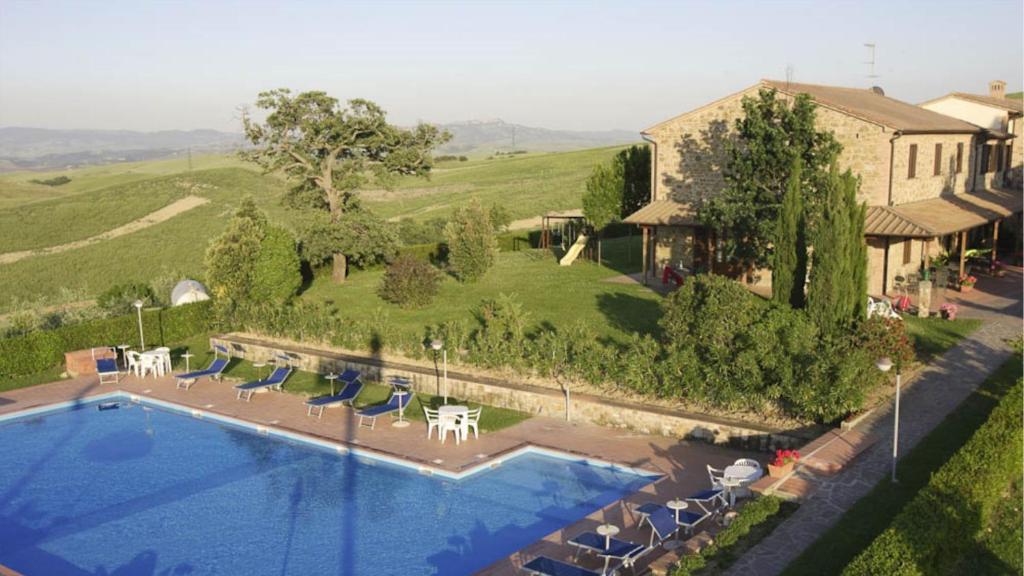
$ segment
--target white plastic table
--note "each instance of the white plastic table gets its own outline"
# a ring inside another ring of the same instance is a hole
[[[735,488],[739,488],[746,484],[751,483],[759,479],[763,473],[760,468],[748,465],[738,465],[734,464],[727,467],[723,470],[723,483],[727,487],[729,495],[730,506],[734,506],[735,502]]]
[[[186,365],[185,372],[187,373],[191,372],[190,367],[190,358],[195,356],[193,354],[189,352],[185,352],[180,356],[185,359]]]
[[[152,366],[153,369],[152,374],[156,377],[161,377],[166,373],[171,372],[171,359],[169,350],[156,349],[140,353],[140,358],[143,366]]]
[[[688,508],[688,504],[686,501],[676,498],[665,503],[667,508],[673,511],[675,521],[678,525],[680,511]],[[679,547],[681,543],[678,539],[678,531],[677,534],[677,539],[672,540],[664,543],[663,547],[667,550],[673,550]]]
[[[404,397],[408,396],[408,392],[404,391],[396,391],[392,393],[399,398],[399,416],[398,420],[392,423],[392,426],[400,428],[408,427],[410,423],[404,420],[404,416],[405,402]]]
[[[132,347],[126,344],[122,344],[115,347],[120,351],[122,362],[123,369],[124,368],[126,372],[128,369],[127,354],[126,356],[127,351]]]
[[[331,396],[334,396],[335,392],[334,393],[335,387],[335,382],[339,376],[338,374],[331,372],[324,377],[330,382],[331,388]]]
[[[438,415],[442,444],[446,434],[445,429],[451,429],[455,431],[457,444],[468,432],[468,425],[457,428],[453,425],[461,418],[464,419],[468,414],[469,410],[468,406],[460,405],[444,405],[438,408]],[[464,428],[467,432],[462,432]]]

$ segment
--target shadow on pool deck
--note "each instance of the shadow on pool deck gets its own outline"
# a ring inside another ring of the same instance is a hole
[[[646,543],[649,539],[648,529],[641,533],[636,526],[638,519],[632,510],[635,505],[649,501],[662,502],[706,488],[708,481],[705,465],[721,467],[741,457],[761,457],[765,455],[706,444],[542,417],[535,417],[497,432],[485,433],[458,446],[427,439],[425,423],[414,421],[408,429],[389,426],[386,420],[379,421],[376,430],[359,428],[351,408],[327,409],[322,419],[307,417],[302,396],[272,392],[254,395],[252,402],[237,401],[231,383],[202,380],[188,391],[177,389],[172,378],[142,379],[128,375],[117,386],[96,384],[96,377],[73,379],[5,392],[0,397],[10,402],[0,405],[0,414],[121,390],[266,425],[275,426],[457,472],[529,444],[662,473],[664,477],[625,499],[611,504],[564,529],[555,532],[480,572],[489,575],[515,574],[522,563],[540,553],[563,559],[571,558],[573,550],[564,543],[578,533],[609,522],[622,527],[620,538]],[[449,549],[429,558],[440,574],[454,567],[494,538],[514,538],[516,528],[509,527],[510,532],[476,533],[451,541]],[[353,506],[341,510],[341,541],[334,543],[342,553],[338,574],[352,574],[357,564],[353,535],[362,522]],[[348,473],[340,480],[352,491],[358,490],[353,466],[343,467]],[[284,538],[295,529],[295,513],[282,528]],[[288,488],[294,498],[308,488],[297,484]],[[287,573],[288,557],[273,572]],[[0,503],[10,500],[13,494],[0,495]],[[132,561],[140,567],[146,559],[141,556]],[[130,573],[111,570],[102,574]],[[34,472],[26,469],[26,479]],[[538,514],[557,512],[555,508]]]

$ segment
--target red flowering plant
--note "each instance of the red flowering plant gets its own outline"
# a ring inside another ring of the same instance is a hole
[[[967,274],[959,276],[959,282],[960,286],[968,287],[972,287],[976,284],[977,280],[976,276],[970,275],[965,275]]]
[[[801,457],[797,450],[787,450],[777,449],[774,461],[772,462],[772,466],[780,467],[795,462]]]

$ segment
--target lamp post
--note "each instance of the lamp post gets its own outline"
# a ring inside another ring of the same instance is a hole
[[[447,369],[447,355],[443,340],[435,339],[430,344],[435,353],[435,368],[436,366],[436,358],[438,350],[442,352],[443,362],[443,385],[442,389],[443,401],[444,405],[448,403]]]
[[[891,481],[897,483],[896,469],[898,453],[899,420],[900,404],[901,371],[899,366],[896,366],[896,385],[894,409],[894,419],[893,442],[892,460]],[[893,363],[891,359],[887,357],[883,357],[876,362],[876,367],[885,374],[893,368]]]
[[[137,311],[138,324],[140,340],[140,347],[141,351],[145,351],[142,317],[141,314],[141,310],[143,306],[143,302],[140,300],[136,300],[133,304]]]

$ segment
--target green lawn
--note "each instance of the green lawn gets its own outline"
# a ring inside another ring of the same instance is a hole
[[[923,362],[928,362],[957,344],[961,340],[981,327],[983,321],[976,319],[960,319],[952,321],[934,317],[925,319],[907,315],[904,320],[907,331],[912,340],[919,360]]]
[[[475,326],[475,314],[482,301],[495,298],[501,293],[513,295],[521,302],[532,326],[548,323],[556,327],[567,327],[576,322],[584,322],[593,332],[594,337],[621,340],[632,332],[651,333],[657,329],[661,297],[643,286],[607,283],[602,280],[621,274],[619,270],[635,268],[639,261],[639,238],[625,239],[605,240],[604,253],[611,268],[582,260],[569,267],[560,267],[551,252],[537,250],[501,253],[494,267],[478,283],[464,284],[446,277],[433,304],[418,310],[406,310],[381,300],[377,294],[383,270],[354,272],[343,286],[331,283],[327,277],[317,278],[303,295],[303,299],[329,301],[345,318],[370,322],[386,317],[390,326],[398,333],[421,337],[426,328],[448,320],[462,319],[468,327]]]
[[[194,369],[208,365],[212,359],[213,355],[209,348],[209,336],[201,335],[179,344],[171,346],[175,371],[181,372],[185,370],[184,361],[179,356],[187,349],[196,356],[190,360],[190,367]],[[285,383],[284,390],[290,393],[310,397],[330,394],[330,382],[320,374],[295,370]],[[480,432],[495,431],[513,425],[529,418],[529,414],[513,410],[489,406],[483,406],[479,423]],[[250,362],[242,360],[233,360],[223,374],[228,378],[244,381],[256,380],[268,376],[270,367],[256,368]],[[365,382],[365,386],[355,403],[357,408],[387,402],[391,390],[390,386],[374,382]],[[417,393],[409,404],[405,415],[412,421],[424,421],[423,406],[434,408],[443,404],[443,398],[433,395]],[[463,404],[476,409],[480,404],[449,397],[449,404]],[[208,385],[205,380],[196,386]],[[211,385],[222,385],[217,382]]]
[[[899,482],[894,484],[886,478],[842,516],[838,522],[792,563],[783,573],[787,576],[837,574],[884,530],[889,526],[892,520],[929,480],[932,473],[939,469],[957,450],[967,442],[1021,375],[1021,357],[1015,356],[1003,365],[934,429],[909,453],[900,460],[897,470]],[[1021,543],[1018,539],[1016,546],[1019,555]]]

